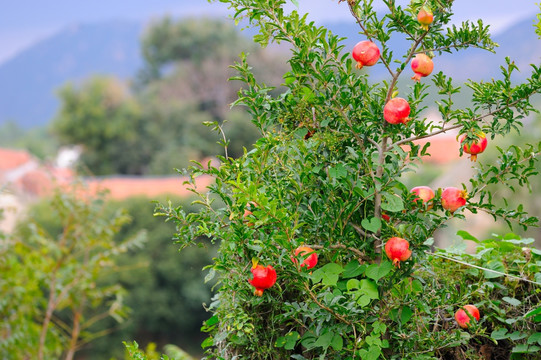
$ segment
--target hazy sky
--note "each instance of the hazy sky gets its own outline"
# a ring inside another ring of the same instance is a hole
[[[217,2],[209,4],[207,0],[70,0],[25,0],[9,1],[5,0],[0,13],[0,63],[32,44],[72,24],[97,22],[108,20],[134,20],[144,22],[168,14],[175,16],[207,15],[218,16],[225,16],[229,13],[224,5]],[[487,23],[491,24],[494,32],[502,31],[508,26],[519,20],[534,17],[539,8],[535,4],[540,0],[516,0],[511,2],[502,0],[455,0],[455,21],[460,22],[467,19],[474,20],[480,17]],[[337,0],[298,0],[300,12],[308,12],[314,21],[335,21],[350,18],[345,2],[338,5]],[[409,2],[397,0],[400,5]],[[378,4],[378,0],[373,3]]]

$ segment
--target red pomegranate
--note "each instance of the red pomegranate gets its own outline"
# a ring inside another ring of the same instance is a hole
[[[466,190],[461,190],[455,187],[448,187],[443,190],[441,198],[441,202],[442,206],[445,210],[449,210],[452,214],[459,208],[466,204],[467,194]]]
[[[428,30],[428,25],[430,25],[433,21],[433,15],[432,11],[425,7],[423,7],[419,12],[417,16],[417,19],[421,26],[424,30]]]
[[[477,154],[484,152],[487,146],[488,141],[484,132],[476,133],[478,139],[473,142],[469,144],[464,142],[466,138],[465,133],[460,139],[460,143],[463,144],[463,151],[471,155],[470,157],[471,161],[477,161]]]
[[[410,108],[409,104],[405,99],[397,97],[390,100],[387,103],[384,107],[384,118],[388,123],[395,124],[406,123],[410,120],[408,117],[410,113]]]
[[[277,278],[277,274],[273,267],[269,265],[265,267],[261,265],[255,265],[255,263],[251,270],[253,275],[253,279],[248,280],[251,285],[255,287],[254,295],[258,296],[262,296],[263,291],[273,286],[276,282]]]
[[[434,198],[435,194],[433,190],[430,187],[426,186],[418,186],[411,189],[411,192],[417,195],[416,201],[422,200],[423,203],[427,203]],[[428,207],[430,208],[433,206],[431,205]]]
[[[397,237],[393,237],[388,240],[385,245],[385,252],[394,265],[400,268],[400,261],[408,260],[412,253],[409,249],[409,242],[403,238]]]
[[[415,81],[420,81],[421,77],[425,77],[431,74],[433,70],[434,66],[432,59],[425,54],[421,53],[416,55],[416,56],[411,62],[411,67],[415,74],[412,78]]]
[[[315,253],[313,249],[307,246],[299,246],[295,251],[295,257],[292,257],[292,260],[295,264],[298,261],[296,257],[300,255],[300,256],[304,258],[303,262],[300,267],[305,267],[308,269],[315,267],[318,261],[318,257],[316,253]]]
[[[477,307],[473,305],[465,305],[464,304],[463,309],[459,309],[455,314],[455,319],[460,327],[465,328],[469,327],[470,319],[471,321],[470,316],[465,312],[467,311],[477,322],[480,318],[480,313]]]
[[[353,58],[357,63],[356,68],[360,69],[364,66],[371,66],[375,64],[379,60],[380,56],[380,51],[376,44],[371,41],[366,40],[358,43],[354,46],[352,53]]]

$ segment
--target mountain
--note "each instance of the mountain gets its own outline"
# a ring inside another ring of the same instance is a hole
[[[9,120],[15,120],[23,129],[47,124],[53,117],[58,108],[58,101],[54,92],[67,81],[80,81],[94,74],[108,74],[127,79],[133,77],[142,64],[139,41],[144,26],[140,23],[115,21],[111,22],[74,26],[67,28],[53,36],[34,45],[0,66],[0,124]],[[518,23],[492,38],[501,45],[495,54],[478,49],[470,49],[458,53],[438,55],[435,60],[435,72],[444,69],[458,83],[471,79],[476,80],[489,80],[500,75],[499,67],[503,64],[505,55],[515,59],[521,71],[513,77],[518,81],[527,77],[530,72],[528,64],[541,64],[541,42],[533,30],[533,18]],[[347,38],[344,43],[346,51],[361,39],[356,24],[342,22],[326,24],[334,33]],[[405,52],[409,44],[403,39],[393,38],[391,46],[396,56]],[[386,68],[379,64],[368,69],[376,82],[387,77]],[[254,34],[254,30],[249,30],[244,33],[249,36]]]
[[[79,81],[95,74],[109,74],[124,78],[130,78],[142,64],[139,48],[139,37],[143,29],[142,23],[112,21],[111,22],[71,26],[25,50],[0,66],[0,123],[10,120],[15,121],[20,127],[27,128],[47,124],[57,111],[58,103],[55,91],[68,81]]]

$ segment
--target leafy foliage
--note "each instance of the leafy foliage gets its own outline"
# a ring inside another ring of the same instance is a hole
[[[112,240],[115,233],[129,218],[120,212],[104,217],[103,212],[104,202],[100,199],[85,199],[73,192],[58,192],[49,202],[49,212],[58,219],[62,230],[57,237],[31,220],[21,226],[17,233],[2,240],[0,263],[3,275],[0,284],[3,297],[0,308],[0,313],[3,319],[0,329],[0,353],[3,358],[18,359],[41,359],[60,358],[71,359],[80,347],[98,337],[107,334],[107,330],[99,332],[92,331],[91,326],[110,316],[120,323],[127,315],[127,309],[123,302],[125,291],[117,284],[108,285],[101,282],[111,271],[117,271],[116,262],[119,255],[143,244],[145,234],[139,234],[116,243]]]
[[[405,7],[383,0],[389,11],[381,15],[375,12],[370,1],[344,0],[335,6],[348,6],[360,29],[360,38],[375,41],[382,51],[381,64],[388,70],[389,79],[374,85],[365,71],[358,71],[337,36],[295,12],[284,12],[285,0],[219,0],[230,5],[237,21],[245,20],[260,30],[255,40],[266,47],[271,41],[288,43],[291,49],[290,70],[284,74],[285,93],[273,94],[271,87],[257,81],[245,56],[234,67],[245,86],[234,104],[246,107],[261,135],[253,150],[236,159],[223,155],[221,166],[207,168],[197,163],[191,168],[189,184],[198,196],[199,213],[187,213],[180,207],[160,206],[156,212],[177,223],[177,237],[182,248],[209,240],[221,245],[209,275],[218,276],[220,286],[211,307],[214,313],[203,328],[211,335],[203,344],[212,359],[480,359],[489,351],[503,357],[534,356],[540,331],[537,318],[540,287],[538,250],[523,248],[527,241],[511,235],[501,239],[481,241],[461,234],[478,243],[476,254],[468,255],[458,249],[432,251],[433,233],[453,217],[468,221],[471,212],[484,211],[524,228],[538,224],[538,219],[527,216],[519,204],[516,209],[496,208],[488,184],[499,182],[515,187],[527,186],[535,171],[540,145],[522,147],[517,144],[501,154],[498,164],[482,166],[469,184],[455,184],[471,193],[466,205],[454,213],[442,209],[440,189],[430,204],[419,205],[401,178],[416,168],[427,151],[413,142],[458,128],[471,141],[479,130],[494,138],[521,129],[523,119],[535,110],[530,103],[531,96],[541,91],[541,70],[532,64],[530,76],[524,84],[514,84],[510,77],[517,67],[508,58],[498,78],[490,82],[466,84],[473,92],[469,106],[458,109],[452,98],[462,90],[442,72],[410,86],[402,95],[411,104],[410,122],[394,126],[383,121],[383,106],[399,92],[396,85],[415,53],[439,54],[474,46],[490,51],[496,46],[482,21],[451,26],[452,2],[414,1]],[[263,265],[272,265],[278,273],[278,283],[257,298],[249,284],[251,259]],[[381,255],[385,240],[396,236],[407,239],[414,254],[397,269]],[[462,331],[451,316],[466,303],[476,303],[484,314],[480,323]],[[290,260],[296,248],[303,243],[318,251],[319,265],[309,273]],[[444,121],[437,123],[424,118],[428,89],[433,86],[439,91],[438,107]],[[404,36],[412,45],[405,54],[396,54],[386,45],[391,36]],[[417,23],[416,15],[422,5],[431,7],[435,20],[426,31]],[[199,175],[212,175],[216,181],[204,192],[194,186]],[[390,220],[382,220],[383,211]]]

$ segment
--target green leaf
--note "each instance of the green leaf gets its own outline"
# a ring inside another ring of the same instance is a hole
[[[366,269],[366,265],[362,265],[356,260],[354,260],[350,262],[344,267],[344,274],[343,272],[342,276],[344,279],[356,277],[363,273]]]
[[[205,349],[206,348],[214,345],[214,342],[212,337],[207,337],[201,344],[201,348]]]
[[[345,178],[347,175],[347,169],[342,164],[338,164],[334,167],[330,167],[329,169],[329,173],[330,177],[338,179],[343,178]]]
[[[490,261],[484,266],[488,269],[495,270],[499,272],[505,272],[505,267],[502,262],[498,261]],[[484,273],[485,278],[489,279],[493,278],[497,278],[503,276],[501,274],[485,270]]]
[[[372,281],[367,279],[362,279],[360,282],[360,291],[371,299],[379,299],[379,295],[378,288],[375,282]]]
[[[378,231],[381,227],[381,220],[375,217],[369,218],[371,219],[366,218],[361,221],[361,226],[365,229],[374,233]]]
[[[512,348],[511,352],[514,353],[528,353],[529,351],[529,346],[526,344],[520,344]]]
[[[380,357],[381,353],[381,348],[377,346],[370,346],[368,350],[362,349],[359,352],[360,355],[362,360],[376,360]]]
[[[538,309],[534,309],[528,312],[523,316],[525,317],[529,317],[539,314],[541,314],[541,307],[536,308]]]
[[[367,277],[376,281],[377,281],[388,274],[391,270],[393,267],[392,263],[388,261],[385,261],[380,264],[373,264],[369,266],[367,268],[365,273]]]
[[[367,306],[370,302],[371,300],[369,296],[364,295],[360,296],[356,303],[361,307],[363,307]]]
[[[343,338],[339,334],[335,334],[332,339],[330,346],[335,350],[338,351],[342,350],[343,346]]]
[[[479,243],[479,240],[475,237],[466,231],[462,230],[461,230],[456,233],[456,234],[461,237],[463,238],[461,239],[473,241],[477,243]]]
[[[312,281],[315,283],[322,281],[323,284],[329,286],[335,286],[338,280],[339,276],[344,270],[341,266],[335,263],[329,263],[313,272]]]
[[[332,332],[328,331],[317,338],[316,342],[314,344],[315,347],[321,347],[325,349],[329,347],[333,339],[334,334]]]
[[[218,316],[215,315],[205,321],[205,325],[207,326],[211,326],[217,324],[219,321]]]
[[[299,139],[303,139],[308,133],[308,129],[307,129],[303,127],[295,130],[294,135],[295,137]]]
[[[529,337],[527,341],[528,344],[532,344],[537,342],[540,346],[541,344],[541,332],[536,332]]]
[[[508,338],[513,341],[515,341],[523,339],[527,337],[528,336],[526,333],[522,333],[518,331],[514,331],[514,332],[508,335]]]
[[[423,291],[423,285],[420,280],[416,279],[414,279],[411,284],[413,292],[415,293],[419,293]]]
[[[411,318],[413,314],[413,312],[410,307],[406,306],[403,306],[402,309],[401,313],[400,318],[401,323],[404,324],[408,322]]]
[[[521,303],[522,302],[514,298],[507,297],[503,297],[502,300],[514,306],[519,306]]]
[[[505,328],[501,328],[494,330],[491,334],[491,338],[498,340],[506,339],[508,330]]]
[[[359,287],[359,281],[356,279],[349,279],[346,285],[347,290],[350,291],[353,289],[358,289]]]
[[[297,342],[300,338],[300,334],[296,331],[292,331],[284,336],[278,338],[275,345],[277,347],[282,347],[287,350],[293,350]]]
[[[386,193],[384,193],[383,202],[382,200],[381,207],[382,209],[389,212],[399,212],[403,210],[404,210],[404,204],[402,199],[398,196]]]

